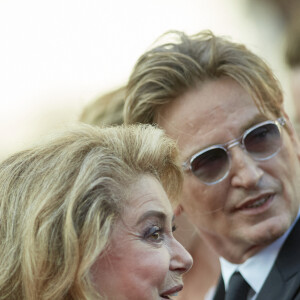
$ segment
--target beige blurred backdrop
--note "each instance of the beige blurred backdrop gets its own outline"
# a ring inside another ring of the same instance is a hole
[[[270,64],[282,83],[286,97],[290,103],[287,68],[284,63],[283,52],[284,36],[282,26],[275,11],[262,1],[238,0],[105,0],[0,0],[0,95],[1,99],[0,114],[0,159],[27,146],[52,130],[65,126],[77,120],[81,111],[86,104],[104,93],[125,83],[136,60],[160,34],[171,29],[182,30],[190,34],[209,28],[218,34],[230,36],[236,41],[244,43],[255,52],[263,57]],[[289,103],[286,108],[293,118],[293,107]]]

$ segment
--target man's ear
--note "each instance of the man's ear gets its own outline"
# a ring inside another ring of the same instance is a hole
[[[181,215],[184,210],[181,204],[179,204],[179,205],[175,207],[174,211],[174,215],[177,217]]]
[[[283,115],[286,121],[286,125],[285,126],[293,144],[295,149],[295,151],[300,162],[300,142],[298,134],[295,129],[293,125],[285,111],[283,111]]]

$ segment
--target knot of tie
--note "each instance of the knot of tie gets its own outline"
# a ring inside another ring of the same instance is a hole
[[[235,272],[231,277],[229,283],[228,289],[226,292],[225,296],[225,300],[246,300],[250,287],[249,285],[242,276],[239,272]]]

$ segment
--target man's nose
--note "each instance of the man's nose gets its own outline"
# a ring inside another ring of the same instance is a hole
[[[237,187],[242,187],[248,189],[256,187],[261,178],[263,174],[263,170],[258,166],[259,162],[255,161],[244,149],[238,146],[230,149],[231,159],[231,171],[229,176],[231,176],[231,182],[232,186]]]

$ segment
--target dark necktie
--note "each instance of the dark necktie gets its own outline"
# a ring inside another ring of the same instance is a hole
[[[225,295],[225,300],[246,300],[250,287],[248,283],[247,283],[239,272],[235,272],[231,277],[228,288]]]

